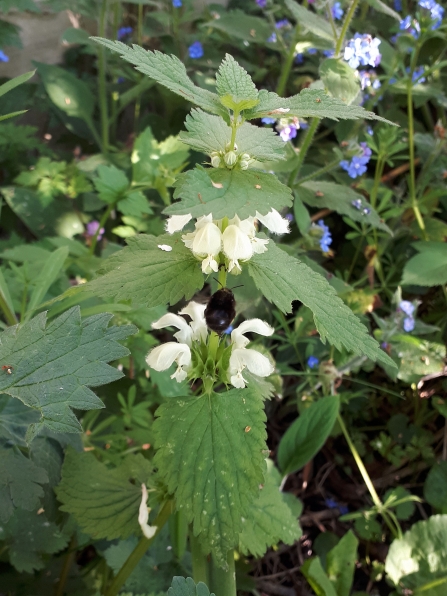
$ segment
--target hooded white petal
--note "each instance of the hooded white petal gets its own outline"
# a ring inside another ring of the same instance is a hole
[[[251,258],[253,254],[253,250],[251,241],[248,235],[243,232],[238,226],[232,224],[226,228],[223,234],[223,251],[228,258],[235,261],[240,260],[247,260]]]
[[[174,215],[168,218],[165,228],[168,233],[172,234],[183,229],[183,228],[193,217],[189,214],[185,215]]]
[[[222,240],[222,234],[219,228],[213,222],[206,222],[198,228],[194,234],[194,236],[191,247],[194,254],[201,256],[211,255],[215,256],[218,255],[221,250]]]
[[[179,367],[191,364],[191,352],[189,346],[182,343],[168,342],[156,347],[151,350],[146,358],[147,364],[156,371],[160,371],[167,370],[176,361]]]
[[[245,387],[245,380],[242,375],[242,371],[246,368],[255,375],[262,377],[266,377],[273,373],[274,368],[269,359],[258,351],[252,349],[238,348],[234,348],[231,353],[229,365],[230,381],[235,387]]]
[[[269,336],[274,333],[274,328],[264,321],[260,319],[250,319],[243,322],[231,332],[231,341],[235,346],[237,348],[243,348],[251,341],[245,337],[244,334],[250,332],[261,334],[259,335]]]
[[[173,335],[180,343],[185,343],[191,346],[192,330],[188,324],[185,319],[179,316],[172,313],[168,313],[162,316],[159,320],[151,324],[154,329],[160,329],[172,326],[180,330]]]
[[[207,337],[208,333],[208,329],[204,315],[205,310],[207,305],[198,303],[192,300],[191,302],[178,313],[181,314],[186,314],[190,316],[192,320],[189,324],[192,330],[192,339],[205,341]]]
[[[157,526],[152,526],[148,525],[148,523],[150,508],[147,507],[147,503],[148,493],[145,484],[142,484],[142,498],[139,510],[138,522],[145,537],[151,539],[155,534],[157,530]]]
[[[268,228],[270,232],[278,234],[284,234],[290,232],[288,219],[283,218],[274,208],[270,212],[265,215],[262,215],[258,212],[256,212],[256,217],[264,226]]]

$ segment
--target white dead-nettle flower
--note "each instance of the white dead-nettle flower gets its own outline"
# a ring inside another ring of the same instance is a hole
[[[193,217],[189,214],[185,215],[174,215],[169,217],[166,223],[166,231],[170,234],[172,234],[183,229],[183,228]]]
[[[265,322],[259,319],[251,319],[245,321],[232,331],[231,336],[232,350],[229,365],[230,381],[233,386],[237,388],[244,388],[246,385],[246,381],[243,377],[242,372],[246,368],[252,373],[261,377],[266,377],[273,373],[274,368],[269,359],[258,351],[253,349],[247,349],[246,346],[250,340],[246,338],[244,334],[250,332],[254,332],[268,337],[274,333],[274,329]]]
[[[157,526],[150,526],[148,523],[150,508],[147,507],[148,492],[145,484],[142,484],[142,498],[139,510],[138,522],[145,537],[149,539],[153,538],[157,530]]]
[[[216,259],[221,250],[222,238],[222,234],[219,228],[212,220],[212,214],[200,217],[195,224],[195,231],[181,236],[186,247],[191,249],[193,253],[196,257],[203,258],[202,265],[202,269],[203,273],[208,274],[212,271],[217,272],[219,264]]]

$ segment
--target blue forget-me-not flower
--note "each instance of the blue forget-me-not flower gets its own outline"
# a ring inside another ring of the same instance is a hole
[[[188,49],[188,51],[190,58],[194,59],[198,59],[202,57],[203,57],[204,53],[203,47],[201,43],[202,42],[196,41],[190,45]]]

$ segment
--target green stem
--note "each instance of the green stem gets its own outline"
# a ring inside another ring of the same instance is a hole
[[[295,56],[296,51],[295,49],[298,36],[298,24],[295,28],[294,34],[288,51],[286,55],[283,63],[279,80],[277,85],[276,92],[279,96],[283,96],[287,86],[287,84],[292,67]]]
[[[357,8],[360,0],[353,0],[344,20],[341,31],[340,36],[337,41],[335,49],[335,55],[336,57],[340,54],[349,26]]]
[[[235,141],[238,124],[239,113],[238,111],[234,111],[231,125],[232,127],[232,131],[229,150],[232,151],[234,150]]]
[[[0,292],[0,309],[2,310],[6,320],[9,325],[15,325],[19,322],[18,321],[15,314],[9,307],[1,291]]]
[[[385,163],[384,159],[379,155],[376,165],[374,181],[373,187],[370,196],[370,201],[373,208],[375,209],[376,207],[378,192],[379,187],[382,176]]]
[[[217,596],[236,596],[236,579],[235,574],[234,551],[230,550],[227,555],[227,568],[226,570],[218,566],[212,557],[212,567],[210,592],[212,592]]]
[[[181,561],[186,551],[186,547],[188,534],[188,526],[184,511],[177,511],[169,518],[169,529],[172,542],[174,556],[179,561]]]
[[[411,205],[417,222],[420,229],[425,240],[428,240],[424,222],[418,204],[416,194],[415,169],[415,158],[414,135],[414,120],[413,107],[412,92],[413,84],[412,79],[415,61],[413,60],[410,68],[408,84],[407,85],[407,100],[408,122],[408,135],[410,164],[409,187]]]
[[[98,84],[99,102],[101,126],[102,152],[106,153],[108,152],[109,140],[109,129],[108,106],[106,79],[106,60],[105,49],[101,46],[98,51]],[[107,11],[108,5],[108,0],[102,0],[100,13],[99,26],[99,36],[103,38],[106,37]]]
[[[121,588],[155,539],[171,514],[172,510],[172,501],[166,501],[161,507],[157,516],[152,524],[158,528],[153,538],[149,539],[145,537],[141,538],[137,545],[123,565],[107,591],[105,592],[105,596],[116,596]]]
[[[294,185],[297,186],[304,183],[308,181],[319,177],[332,170],[338,166],[340,162],[340,159],[336,159],[325,166],[304,177],[299,179]]]
[[[320,122],[320,118],[312,118],[309,128],[307,129],[303,140],[301,145],[299,149],[298,158],[297,164],[295,168],[291,173],[289,177],[288,183],[289,187],[293,186],[296,178],[300,171],[304,161],[307,153]]]
[[[201,549],[200,540],[193,535],[193,531],[191,526],[189,536],[192,560],[193,578],[195,583],[204,582],[208,586],[210,581],[208,559],[203,553]]]
[[[67,553],[66,553],[63,565],[57,586],[55,596],[63,596],[64,592],[65,585],[75,556],[76,550],[76,538],[73,536],[70,542]]]
[[[98,238],[101,228],[103,228],[107,221],[110,214],[115,207],[116,203],[111,203],[103,214],[100,220],[97,230],[91,240],[91,246],[90,244],[89,255],[93,255],[95,250]]]
[[[137,32],[137,43],[141,48],[143,41],[143,3],[138,4],[138,11]],[[137,132],[137,127],[140,114],[141,104],[141,96],[138,96],[135,104],[134,119],[134,131]]]

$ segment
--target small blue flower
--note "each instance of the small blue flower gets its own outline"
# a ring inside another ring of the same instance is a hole
[[[324,56],[329,58],[333,57],[335,53],[334,50],[323,50],[323,54]]]
[[[430,10],[430,16],[435,22],[432,24],[431,29],[434,30],[441,26],[444,13],[444,8],[439,4],[433,0],[419,0],[418,4],[422,8]]]
[[[295,63],[298,64],[302,64],[304,61],[304,57],[303,53],[298,53],[295,57]]]
[[[365,215],[369,215],[371,213],[371,209],[369,207],[365,206],[362,210],[362,214]]]
[[[182,0],[172,0],[172,6],[175,8],[181,8],[182,6]]]
[[[121,40],[131,35],[133,31],[133,28],[130,26],[126,26],[128,27],[120,27],[118,30],[117,34],[118,40]]]
[[[270,124],[275,124],[277,119],[268,117],[264,117],[261,119],[262,123],[269,125]]]
[[[356,33],[352,39],[348,43],[344,51],[344,58],[352,68],[357,69],[360,65],[364,66],[369,65],[375,67],[379,65],[381,60],[381,55],[378,48],[382,40],[375,38],[368,34],[362,34]]]
[[[380,345],[382,349],[387,350],[389,347],[389,343],[385,342],[382,342]]]
[[[335,3],[331,9],[331,13],[333,18],[336,20],[340,20],[343,16],[344,12],[342,8],[341,7],[341,3],[339,2],[335,2]]]
[[[126,79],[123,77],[118,77],[117,82],[119,84],[120,84],[124,83]]]
[[[415,321],[413,317],[405,317],[403,323],[403,327],[405,332],[410,332],[414,330],[415,325]]]
[[[267,40],[268,43],[276,43],[277,41],[277,37],[276,33],[272,33],[272,34]]]
[[[289,213],[285,215],[285,219],[287,219],[291,224],[294,220],[294,216],[290,213]]]
[[[349,508],[345,505],[343,505],[339,504],[336,500],[331,498],[327,498],[326,500],[325,498],[325,505],[330,509],[338,509],[341,515],[345,515],[349,512]]]
[[[307,52],[310,55],[314,55],[318,53],[318,50],[315,48],[309,48],[308,47]]]
[[[401,20],[399,25],[399,29],[410,35],[416,39],[418,38],[421,30],[420,27],[419,22],[410,15],[409,15],[402,20]]]
[[[374,134],[373,131],[372,127],[371,126],[367,126],[366,131],[367,134],[371,136]]]
[[[352,206],[353,206],[358,210],[360,210],[362,207],[362,203],[361,199],[356,199],[352,201],[351,202]]]
[[[256,0],[256,4],[261,8],[266,8],[267,4],[267,0]]]
[[[309,357],[307,360],[307,365],[312,369],[318,366],[319,362],[319,360],[317,357],[313,356],[309,356]]]
[[[276,21],[275,27],[276,29],[280,29],[288,27],[290,24],[290,22],[286,19],[284,19],[277,22]]]
[[[400,310],[410,317],[412,317],[414,313],[415,309],[415,307],[412,302],[405,300],[401,300],[398,306]]]
[[[367,168],[363,158],[358,156],[354,156],[350,162],[343,160],[340,162],[340,166],[345,170],[352,179],[354,179],[364,174],[367,170]]]
[[[196,41],[194,43],[189,46],[188,51],[190,58],[194,59],[198,59],[202,57],[203,57],[204,53],[203,47],[201,43],[202,42]]]
[[[402,4],[401,0],[394,0],[394,7],[396,11],[401,11],[402,9]]]
[[[415,69],[412,76],[412,82],[415,83],[419,84],[423,83],[427,80],[426,79],[423,75],[425,71],[425,70],[424,66],[420,66]],[[408,66],[405,72],[409,73],[410,72],[410,68]]]
[[[0,49],[0,62],[9,62],[9,56],[7,55]]]
[[[373,70],[368,71],[364,70],[360,70],[358,74],[359,74],[360,81],[361,85],[361,89],[363,90],[367,87],[372,87],[373,89],[377,89],[381,87],[381,84],[379,80],[375,71]]]
[[[318,227],[320,227],[323,232],[323,234],[319,241],[322,252],[326,253],[329,251],[329,247],[332,243],[332,237],[328,226],[325,225],[323,220],[319,220],[317,223]]]
[[[290,123],[290,124],[283,127],[279,134],[284,142],[286,142],[296,137],[297,135],[297,127],[292,123]]]
[[[226,329],[225,329],[223,333],[229,335],[233,331],[234,327],[231,325]]]

